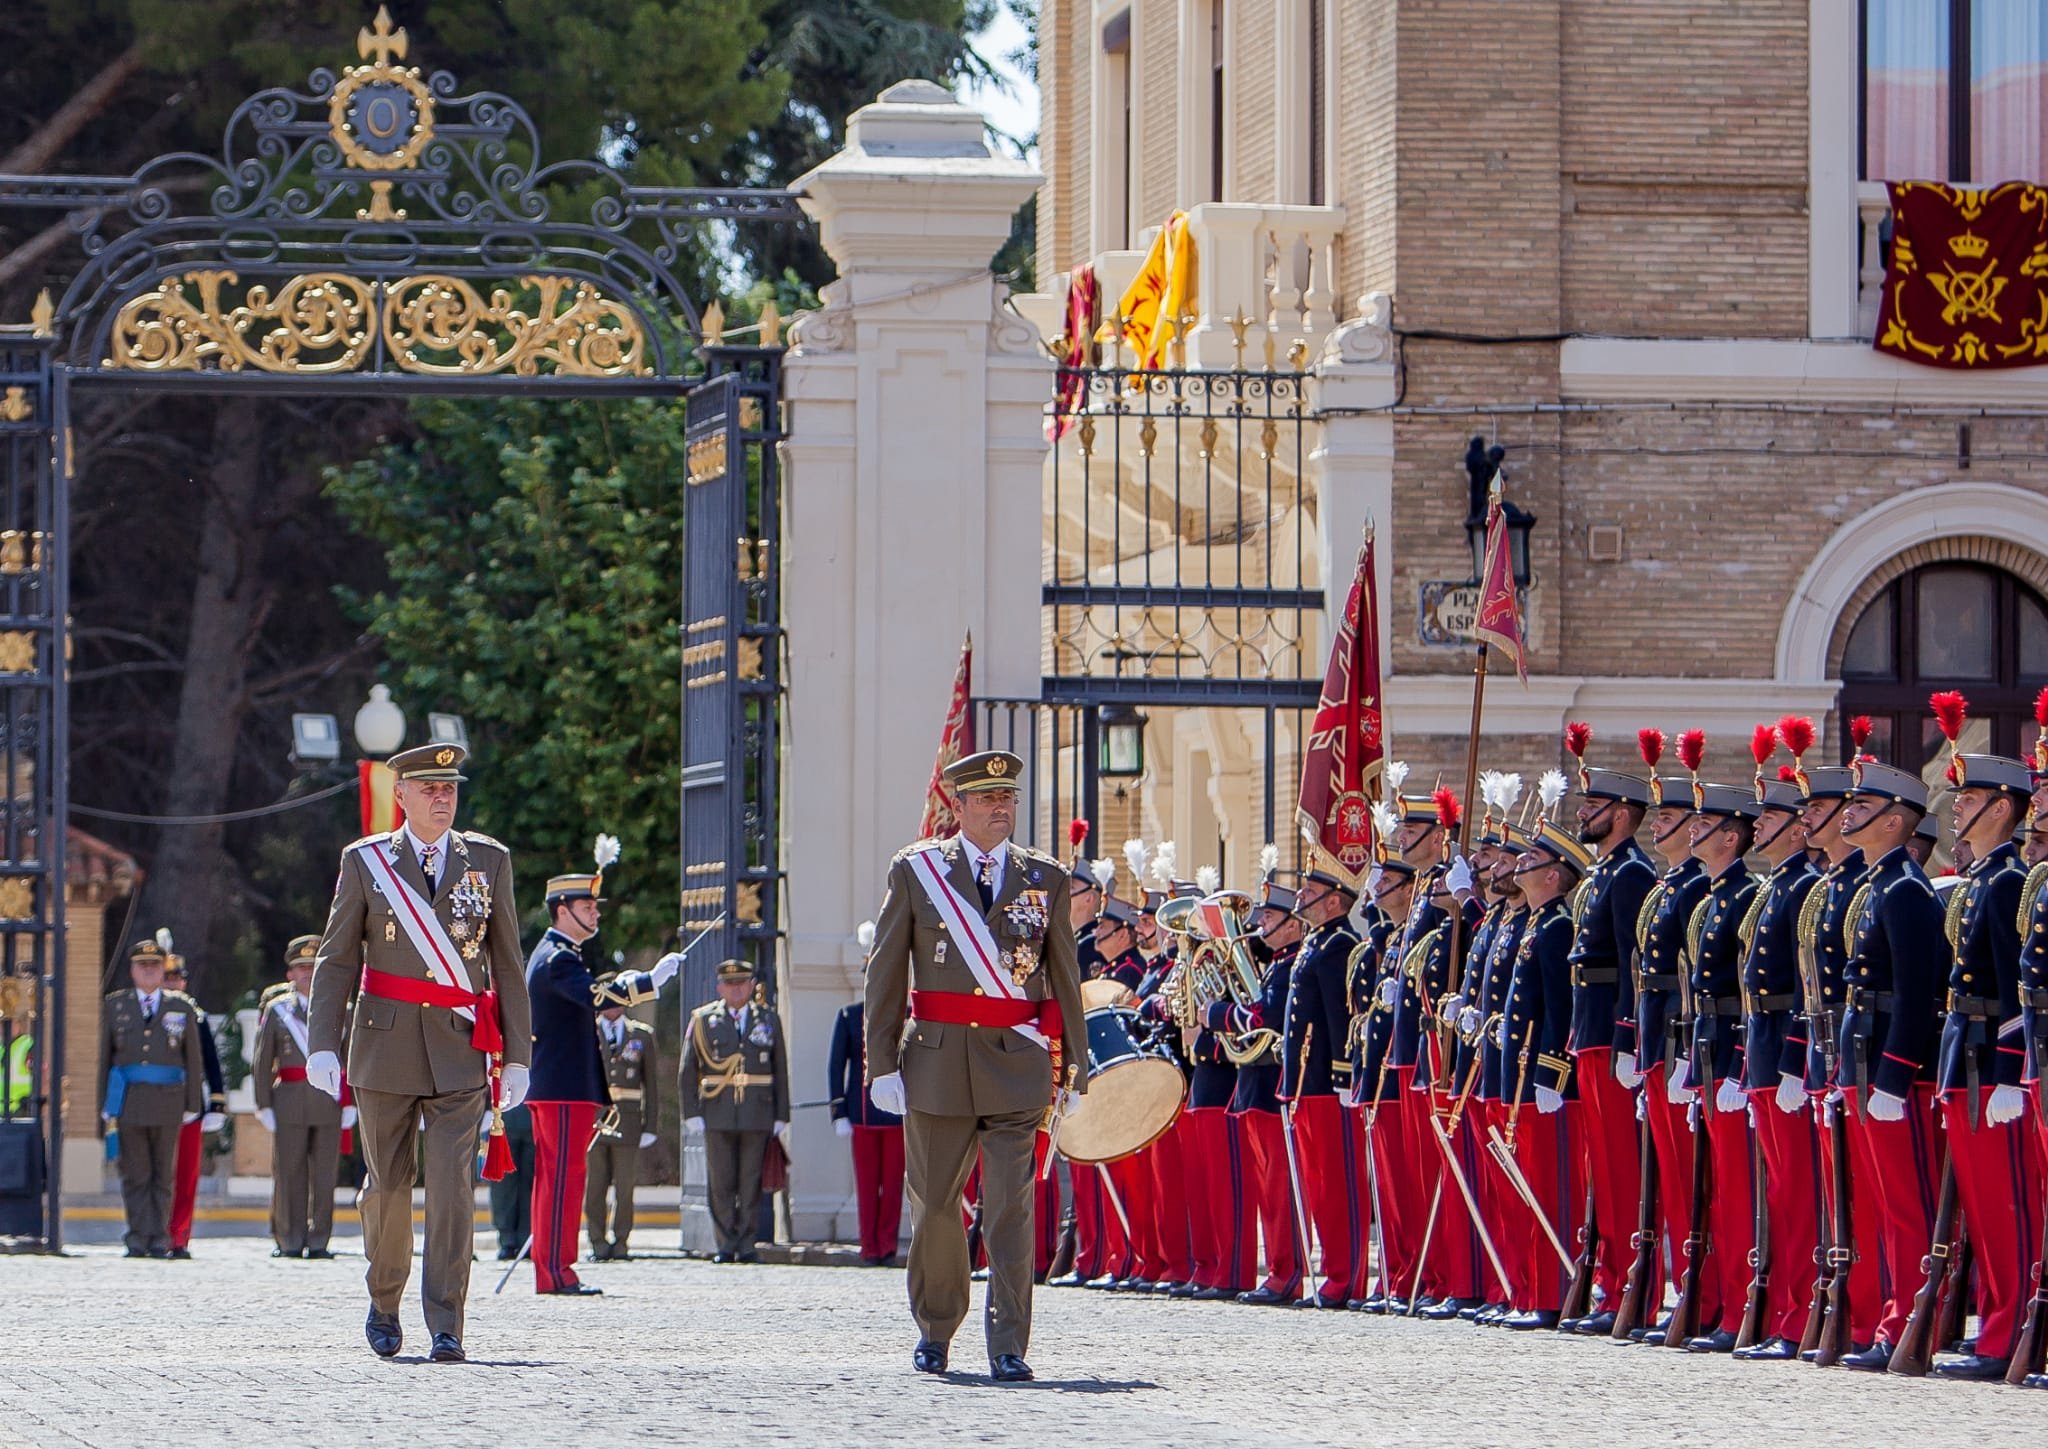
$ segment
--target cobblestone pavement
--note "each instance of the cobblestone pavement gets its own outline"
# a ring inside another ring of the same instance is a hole
[[[1408,1321],[1051,1291],[1039,1294],[1034,1386],[998,1387],[985,1380],[978,1319],[955,1342],[958,1373],[940,1381],[913,1374],[901,1272],[841,1268],[738,1266],[657,1257],[588,1268],[608,1296],[580,1301],[537,1298],[525,1269],[495,1298],[496,1264],[480,1260],[472,1282],[466,1367],[426,1365],[416,1299],[404,1313],[407,1353],[387,1364],[366,1351],[360,1258],[321,1263],[271,1261],[262,1240],[204,1239],[192,1263],[133,1262],[97,1245],[62,1259],[0,1258],[0,1299],[15,1330],[0,1365],[0,1443],[113,1446],[254,1443],[417,1445],[694,1442],[732,1446],[800,1443],[815,1449],[907,1443],[1185,1445],[1679,1445],[1772,1439],[1809,1445],[2048,1443],[2048,1393],[1900,1380]]]

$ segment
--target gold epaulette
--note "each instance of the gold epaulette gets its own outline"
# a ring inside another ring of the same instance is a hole
[[[1575,931],[1579,925],[1592,894],[1595,882],[1592,876],[1588,874],[1571,893],[1569,911]]]
[[[1738,927],[1738,936],[1746,952],[1752,946],[1755,932],[1768,901],[1770,892],[1767,888],[1759,888],[1755,892],[1750,905]]]
[[[510,852],[508,847],[495,838],[476,831],[461,831],[460,836],[468,844],[489,846],[501,851],[509,856]]]
[[[1802,904],[1795,928],[1797,944],[1802,948],[1810,950],[1818,946],[1820,922],[1825,911],[1828,894],[1825,882],[1820,882],[1810,891]]]
[[[2048,862],[2044,862],[2033,867],[2027,876],[2021,890],[2017,923],[2017,928],[2024,942],[2029,932],[2031,918],[2038,902],[2042,899],[2044,891],[2048,891]]]
[[[1411,982],[1419,982],[1429,953],[1437,939],[1444,934],[1445,926],[1439,925],[1426,934],[1423,939],[1410,949],[1401,966],[1402,975]]]
[[[1666,883],[1659,880],[1647,895],[1638,915],[1636,927],[1638,953],[1647,951],[1650,930],[1661,908],[1661,904],[1668,890]]]
[[[1685,936],[1685,967],[1688,972],[1697,964],[1703,941],[1706,921],[1713,898],[1709,895],[1701,900],[1694,909],[1688,921]]]
[[[1952,949],[1959,950],[1962,943],[1966,915],[1978,883],[1958,881],[1949,891],[1944,914],[1944,933]]]

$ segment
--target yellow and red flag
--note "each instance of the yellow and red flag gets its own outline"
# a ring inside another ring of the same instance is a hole
[[[1474,637],[1512,657],[1521,683],[1527,684],[1526,654],[1523,625],[1508,543],[1500,475],[1496,472],[1490,491],[1486,520],[1484,559],[1480,599],[1474,623]]]
[[[1924,182],[1893,182],[1890,187],[1894,234],[1874,342],[1875,349],[1932,367],[1972,369],[2037,365],[2048,359],[2048,187],[2020,181],[1979,189]]]
[[[396,830],[403,821],[403,813],[395,798],[395,774],[387,764],[363,759],[358,766],[361,833],[365,835],[386,834]]]
[[[1297,815],[1306,840],[1324,862],[1357,888],[1370,871],[1374,857],[1372,805],[1380,796],[1384,743],[1373,535],[1369,526],[1360,549],[1357,570],[1332,644],[1322,690],[1306,743]]]
[[[1117,303],[1116,318],[1103,324],[1096,334],[1096,342],[1114,341],[1116,322],[1121,322],[1123,344],[1133,352],[1140,371],[1165,368],[1172,339],[1181,332],[1181,317],[1190,315],[1196,299],[1197,267],[1194,242],[1186,212],[1176,210],[1156,235],[1138,272]]]
[[[1065,348],[1057,360],[1058,372],[1054,409],[1047,423],[1047,438],[1055,443],[1073,427],[1075,417],[1086,409],[1088,378],[1085,370],[1094,364],[1099,288],[1093,264],[1081,264],[1071,273],[1063,333]]]
[[[928,788],[925,807],[919,829],[920,839],[949,836],[958,830],[957,800],[944,778],[945,767],[964,756],[975,752],[971,697],[972,632],[965,638]]]

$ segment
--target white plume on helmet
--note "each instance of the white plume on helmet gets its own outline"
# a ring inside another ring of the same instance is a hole
[[[621,843],[618,836],[601,833],[596,836],[594,848],[594,858],[597,866],[601,871],[616,862],[620,855]]]
[[[1564,797],[1569,787],[1565,774],[1553,768],[1543,773],[1538,782],[1538,798],[1542,817],[1549,821],[1556,806]]]
[[[1152,883],[1162,889],[1169,888],[1177,866],[1177,844],[1170,840],[1162,840],[1153,852],[1149,870]]]
[[[1215,893],[1219,887],[1221,878],[1220,871],[1217,867],[1205,865],[1197,869],[1196,876],[1197,887],[1205,896]]]
[[[1385,763],[1383,775],[1386,795],[1391,798],[1399,794],[1410,773],[1410,767],[1406,762],[1397,760]]]
[[[1116,863],[1112,858],[1104,857],[1092,860],[1089,865],[1090,874],[1101,889],[1107,894],[1112,890],[1115,881]]]
[[[1147,850],[1142,838],[1132,838],[1125,841],[1122,848],[1126,866],[1131,876],[1134,886],[1142,890],[1145,879],[1145,869],[1147,861]]]
[[[154,940],[160,950],[167,954],[171,953],[173,948],[173,938],[169,927],[159,927],[154,935]]]

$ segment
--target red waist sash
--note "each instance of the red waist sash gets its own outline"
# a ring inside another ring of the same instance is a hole
[[[361,979],[362,989],[371,995],[413,1004],[451,1009],[460,1007],[472,1009],[476,1015],[470,1045],[479,1052],[502,1052],[503,1046],[496,992],[474,993],[428,979],[404,977],[382,972],[365,966]]]
[[[910,1014],[913,1019],[933,1023],[1004,1029],[1028,1025],[1035,1027],[1049,1039],[1059,1039],[1063,1033],[1063,1019],[1056,1001],[1050,999],[1040,1002],[1017,1000],[958,992],[912,991],[910,995]]]
[[[305,1082],[307,1078],[307,1069],[303,1066],[291,1066],[281,1065],[276,1068],[276,1080],[280,1082]]]

